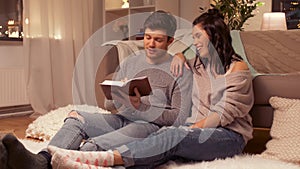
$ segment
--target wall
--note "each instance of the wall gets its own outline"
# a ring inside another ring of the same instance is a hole
[[[261,25],[263,16],[263,13],[270,12],[272,11],[272,4],[271,0],[258,0],[265,3],[265,5],[261,7],[258,7],[258,12],[255,12],[255,16],[251,18],[248,19],[244,25],[244,30],[247,31],[253,31],[260,30]]]
[[[24,62],[25,62],[23,54],[23,45],[10,45],[0,44],[0,69],[3,68],[23,68],[25,67]]]
[[[6,45],[12,42],[5,42],[1,41],[0,44],[0,107],[1,107],[30,104],[27,96],[26,85],[25,69],[26,65],[25,64],[24,51],[22,43],[18,42],[13,42],[13,45]]]
[[[180,16],[185,19],[186,19],[191,22],[193,22],[193,21],[196,17],[200,15],[200,11],[199,7],[201,7],[207,9],[209,7],[210,1],[208,0],[181,0],[180,3]]]

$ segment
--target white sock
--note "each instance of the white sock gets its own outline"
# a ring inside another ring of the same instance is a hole
[[[75,168],[86,169],[113,169],[110,167],[103,167],[95,165],[87,164],[75,161],[70,158],[71,157],[67,155],[63,157],[61,154],[57,153],[55,153],[52,160],[51,164],[53,169],[71,169]]]
[[[101,166],[105,167],[114,165],[114,157],[113,152],[112,150],[106,151],[85,151],[87,152],[72,150],[67,150],[59,148],[53,146],[49,146],[48,149],[52,156],[52,165],[57,165],[61,167],[74,168],[77,166],[83,167],[86,166],[86,167],[93,166]]]

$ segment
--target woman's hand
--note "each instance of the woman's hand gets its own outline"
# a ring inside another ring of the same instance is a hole
[[[196,122],[196,123],[190,126],[190,128],[214,128],[218,127],[221,123],[221,118],[220,114],[219,114],[215,112],[211,112],[208,116],[201,120]]]
[[[183,72],[183,66],[184,64],[187,69],[190,69],[183,54],[181,53],[176,53],[173,58],[172,63],[171,61],[170,72],[176,77],[182,76]]]
[[[125,78],[120,80],[120,81],[125,83],[128,79],[126,76]]]
[[[203,119],[197,122],[190,126],[188,127],[193,128],[204,128],[204,123],[205,125],[206,118]]]

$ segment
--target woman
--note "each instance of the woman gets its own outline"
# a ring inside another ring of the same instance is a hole
[[[101,152],[80,152],[49,147],[49,149],[53,155],[52,163],[54,168],[59,167],[65,168],[78,166],[87,167],[90,165],[103,166],[116,166],[121,165],[127,167],[136,166],[139,168],[143,167],[152,168],[171,159],[178,157],[188,160],[199,161],[230,157],[235,155],[241,153],[246,143],[252,136],[252,126],[249,111],[253,104],[252,78],[249,70],[246,64],[239,55],[236,54],[231,44],[230,32],[223,19],[222,15],[215,9],[212,9],[196,18],[193,23],[193,31],[194,45],[196,48],[196,57],[188,62],[194,74],[193,91],[192,97],[193,103],[191,117],[187,119],[186,125],[177,128],[173,127],[164,128],[142,141],[136,141],[117,148],[113,151]],[[182,55],[177,55],[178,58],[184,59]]]

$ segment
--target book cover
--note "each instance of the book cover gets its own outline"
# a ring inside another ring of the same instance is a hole
[[[151,94],[152,90],[147,76],[142,76],[144,77],[139,77],[131,79],[128,80],[124,82],[122,81],[106,80],[101,83],[100,84],[105,95],[107,99],[112,100],[112,97],[111,92],[120,90],[125,93],[126,93],[130,96],[134,96],[135,95],[134,90],[135,86],[137,88],[141,95],[142,96],[146,96]]]

